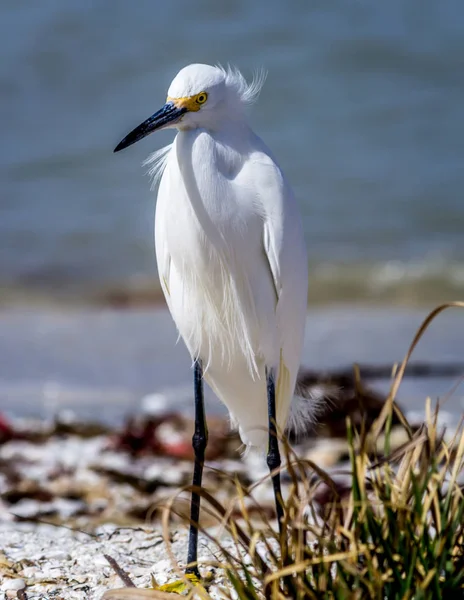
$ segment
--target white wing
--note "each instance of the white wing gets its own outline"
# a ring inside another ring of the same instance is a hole
[[[280,340],[280,357],[276,387],[277,420],[280,427],[284,428],[300,364],[306,315],[308,279],[306,250],[301,220],[295,198],[291,189],[280,170],[269,155],[259,153],[256,159],[259,169],[255,163],[254,174],[259,174],[256,182],[264,221],[263,238],[264,251],[273,280],[276,294],[276,305],[275,312],[277,323],[277,329]]]

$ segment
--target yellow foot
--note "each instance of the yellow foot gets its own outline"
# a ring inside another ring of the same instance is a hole
[[[165,592],[173,593],[182,594],[190,588],[184,579],[180,579],[157,587],[158,590]],[[187,579],[194,585],[201,583],[201,580],[194,574],[185,574],[185,578]]]
[[[152,586],[159,591],[171,593],[182,594],[190,589],[190,587],[184,579],[180,579],[160,586],[156,585]],[[211,584],[213,577],[213,573],[211,572],[201,579],[196,576],[197,575],[191,573],[185,574],[185,578],[194,586],[200,586],[207,587]]]
[[[165,592],[155,589],[145,589],[130,587],[124,587],[126,588],[115,589],[105,592],[101,600],[172,600],[173,593]]]
[[[101,600],[169,600],[173,594],[182,595],[186,592],[190,591],[192,586],[198,586],[200,590],[204,590],[212,583],[214,575],[214,571],[210,571],[204,578],[200,579],[193,574],[186,574],[184,579],[177,580],[173,582],[159,586],[153,576],[151,578],[151,588],[143,589],[132,587],[128,587],[106,591]]]

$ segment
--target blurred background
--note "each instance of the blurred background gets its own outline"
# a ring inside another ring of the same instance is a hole
[[[116,0],[34,1],[3,0],[0,5],[0,73],[1,111],[0,180],[0,401],[4,409],[20,414],[44,415],[66,405],[86,415],[113,419],[138,406],[146,394],[157,393],[151,400],[190,404],[190,363],[160,297],[154,254],[153,229],[155,194],[141,164],[149,153],[172,141],[172,131],[151,136],[118,156],[111,152],[121,138],[163,104],[169,83],[180,68],[192,62],[236,64],[248,78],[261,66],[268,70],[268,79],[250,117],[254,129],[265,139],[293,184],[303,217],[310,262],[309,314],[303,363],[319,369],[358,362],[385,362],[401,360],[422,317],[440,301],[464,298],[464,4],[459,0],[393,0],[381,3],[365,0],[209,1],[129,2]],[[464,315],[450,313],[434,324],[415,356],[433,362],[464,358]],[[440,396],[450,391],[453,380],[406,382],[401,391],[411,408],[421,409],[425,395]],[[449,404],[453,412],[463,411],[462,393],[456,392]]]

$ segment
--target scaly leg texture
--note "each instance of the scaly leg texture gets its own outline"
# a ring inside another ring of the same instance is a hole
[[[207,445],[208,435],[204,403],[203,384],[203,376],[201,360],[197,359],[194,364],[194,384],[195,406],[195,430],[192,439],[192,443],[195,459],[193,479],[193,487],[196,488],[192,491],[191,502],[190,525],[186,574],[192,574],[200,578],[200,576],[197,565],[198,541],[198,530],[200,507],[200,496],[197,490],[201,489],[205,450]]]
[[[268,400],[269,436],[267,460],[267,464],[271,472],[281,466],[281,460],[276,425],[275,381],[272,372],[267,372],[267,392]],[[283,505],[281,489],[280,471],[272,475],[272,480],[274,492],[277,518],[279,526],[279,530],[282,538],[283,518]]]
[[[268,420],[269,418],[269,436],[267,460],[267,464],[271,473],[275,499],[276,512],[279,528],[282,566],[288,566],[289,562],[286,532],[284,528],[284,509],[281,486],[280,470],[273,474],[272,472],[281,466],[281,461],[276,423],[275,379],[272,373],[267,372]],[[286,597],[293,597],[291,582],[291,577],[284,577],[284,588],[287,590]]]

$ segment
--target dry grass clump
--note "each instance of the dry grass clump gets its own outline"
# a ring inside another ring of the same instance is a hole
[[[393,411],[400,411],[393,402],[411,352],[433,318],[449,306],[464,307],[464,303],[449,303],[433,311],[419,330],[392,384],[390,395],[380,416],[368,431],[349,428],[350,468],[348,485],[340,486],[336,479],[315,464],[296,457],[287,445],[287,472],[292,481],[291,492],[285,500],[285,526],[287,537],[280,539],[264,510],[253,504],[253,489],[244,489],[237,485],[237,496],[233,506],[223,507],[208,492],[202,491],[203,505],[217,516],[235,542],[235,549],[217,540],[221,556],[216,566],[225,570],[229,585],[223,596],[251,600],[260,598],[333,599],[432,599],[464,597],[464,491],[459,479],[464,466],[464,433],[462,421],[458,423],[454,435],[445,435],[437,425],[438,407],[434,410],[428,402],[426,423],[413,434],[403,414],[398,414],[410,440],[394,453],[389,452],[390,427]],[[380,435],[385,441],[384,458],[375,458],[367,450]],[[200,597],[209,598],[207,587],[195,586],[195,591]],[[237,509],[241,514],[241,527],[237,519]],[[166,534],[169,515],[165,513]]]
[[[346,493],[340,493],[334,480],[315,465],[292,457],[288,466],[293,482],[292,490],[285,505],[285,524],[288,534],[288,541],[280,540],[264,514],[259,524],[249,515],[244,500],[250,492],[241,489],[239,498],[244,524],[242,528],[206,493],[203,500],[223,515],[223,522],[237,543],[237,553],[222,547],[225,559],[216,565],[225,568],[232,587],[241,599],[273,598],[416,598],[447,598],[464,590],[464,493],[457,480],[464,463],[464,433],[461,426],[452,441],[447,443],[438,436],[435,418],[437,413],[396,456],[396,460],[373,463],[368,457],[362,441],[351,435],[351,489]],[[331,490],[332,500],[321,509],[315,500],[321,485]],[[308,478],[308,471],[313,471],[317,476]]]

